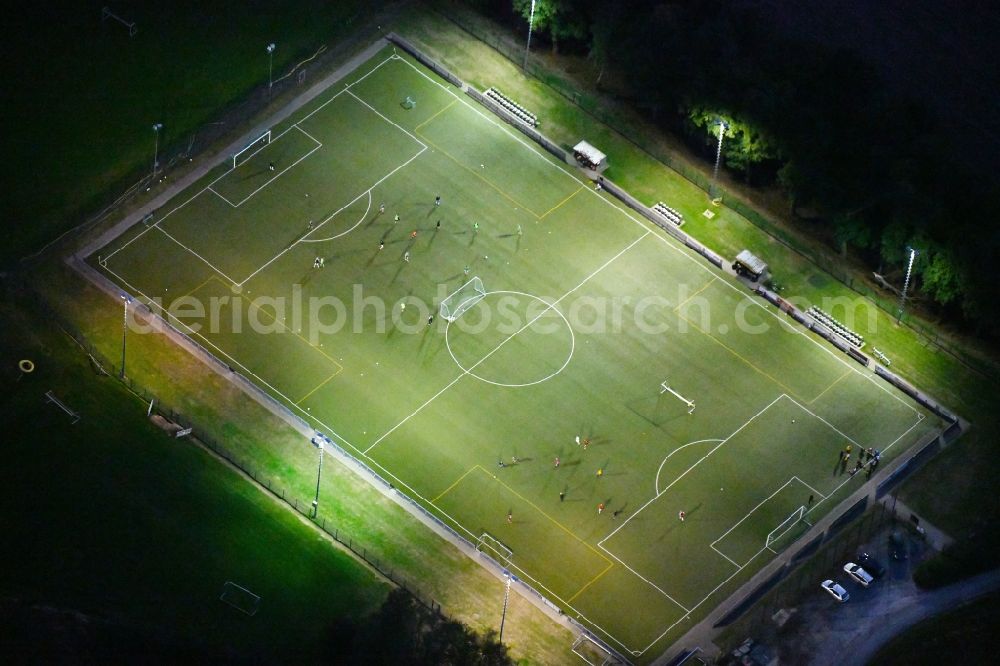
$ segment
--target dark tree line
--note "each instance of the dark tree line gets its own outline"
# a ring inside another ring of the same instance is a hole
[[[724,3],[701,0],[536,0],[534,29],[540,45],[588,56],[596,65],[598,86],[611,70],[634,104],[666,129],[685,138],[707,161],[713,158],[719,117],[727,122],[724,167],[753,186],[783,188],[793,212],[809,216],[840,252],[855,251],[874,269],[900,284],[909,246],[921,250],[914,268],[916,288],[939,312],[964,321],[991,336],[1000,319],[994,304],[999,291],[991,266],[1000,254],[1000,191],[993,170],[966,164],[959,146],[937,124],[921,98],[886,84],[883,73],[860,53],[773,29],[752,2]],[[467,1],[523,32],[532,0]]]
[[[514,663],[492,629],[481,635],[460,622],[449,619],[418,604],[410,594],[400,589],[394,589],[377,612],[362,620],[345,619],[338,622],[330,629],[327,654],[329,662],[337,664],[391,664],[395,666],[508,666]]]

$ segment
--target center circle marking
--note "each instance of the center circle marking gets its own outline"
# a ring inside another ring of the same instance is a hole
[[[448,322],[445,330],[446,346],[454,362],[467,374],[486,383],[498,386],[516,388],[535,385],[548,380],[562,372],[569,363],[575,350],[575,334],[567,318],[552,304],[537,296],[522,292],[506,290],[486,292],[480,302],[488,296],[496,294],[510,294],[536,300],[547,306],[547,311],[553,311],[561,317],[570,333],[570,351],[564,363],[555,371],[535,381],[522,383],[507,383],[494,381],[486,378],[465,367],[458,359],[451,347],[449,332],[452,321]],[[484,361],[485,357],[477,362],[473,367]],[[528,329],[521,329],[516,335]],[[509,336],[504,343],[511,338]],[[494,353],[497,347],[490,354]]]

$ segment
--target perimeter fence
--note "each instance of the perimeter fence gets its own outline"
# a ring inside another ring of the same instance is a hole
[[[650,141],[648,127],[643,123],[633,122],[634,111],[612,100],[581,88],[580,83],[553,68],[545,59],[529,54],[525,58],[525,44],[514,39],[511,34],[454,0],[433,0],[431,4],[442,17],[493,49],[531,76],[572,103],[599,122],[611,128],[636,147],[673,170],[706,192],[710,190],[711,178],[663,145]],[[760,229],[893,317],[899,314],[899,300],[875,290],[852,270],[840,255],[809,242],[741,199],[734,196],[726,199],[725,205]],[[900,322],[915,332],[924,342],[950,355],[970,369],[985,376],[1000,378],[1000,367],[994,362],[972,353],[941,334],[940,330],[905,312]]]

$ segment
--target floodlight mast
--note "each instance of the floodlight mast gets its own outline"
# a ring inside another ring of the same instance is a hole
[[[505,586],[505,590],[501,623],[498,636],[498,643],[502,643],[505,620],[509,599],[510,588],[513,577],[510,571],[504,569],[504,576],[506,580]]]
[[[900,304],[896,323],[900,324],[904,312],[906,296],[911,277],[911,273],[915,258],[918,252],[915,248],[909,247],[908,249],[910,254],[905,277],[903,289],[901,293]]]
[[[120,296],[124,302],[123,323],[122,346],[122,354],[120,372],[120,379],[124,380],[126,376],[125,372],[126,360],[126,336],[128,325],[128,305],[132,300],[130,296],[125,293],[121,293]]]
[[[712,179],[709,190],[710,198],[715,199],[717,195],[717,180],[721,159],[721,154],[725,131],[728,127],[724,120],[719,119],[717,124],[719,129],[719,134],[718,138],[717,151],[713,172]]]
[[[322,472],[325,447],[324,445],[325,439],[321,438],[318,443],[319,453],[319,459],[317,477],[316,489],[313,504],[312,502],[313,514],[313,518],[316,519],[318,512],[318,505]]]
[[[270,98],[273,85],[273,53],[276,48],[276,43],[269,43],[266,48],[266,50],[269,56],[269,82],[268,95],[270,100]]]
[[[523,65],[522,69],[526,70],[527,66],[528,56],[530,51],[530,47],[533,25],[533,18],[535,10],[535,0],[531,0],[531,5],[529,19],[529,28],[524,59]]]
[[[154,156],[152,174],[152,180],[155,180],[158,166],[158,141],[159,133],[163,128],[163,123],[155,123],[152,127],[154,134]]]

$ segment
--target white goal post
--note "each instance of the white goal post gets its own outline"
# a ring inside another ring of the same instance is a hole
[[[269,129],[261,134],[234,155],[232,166],[234,169],[241,164],[247,161],[251,158],[265,146],[271,142],[271,130]]]
[[[480,278],[476,276],[442,300],[439,308],[440,314],[447,321],[452,322],[477,303],[487,294]]]
[[[801,505],[787,518],[777,527],[768,534],[765,545],[768,549],[776,541],[782,537],[800,521],[804,518],[806,507]]]
[[[688,415],[693,414],[695,408],[695,404],[693,401],[689,400],[670,387],[667,381],[662,381],[660,387],[660,394],[669,393],[682,402],[688,407]]]

